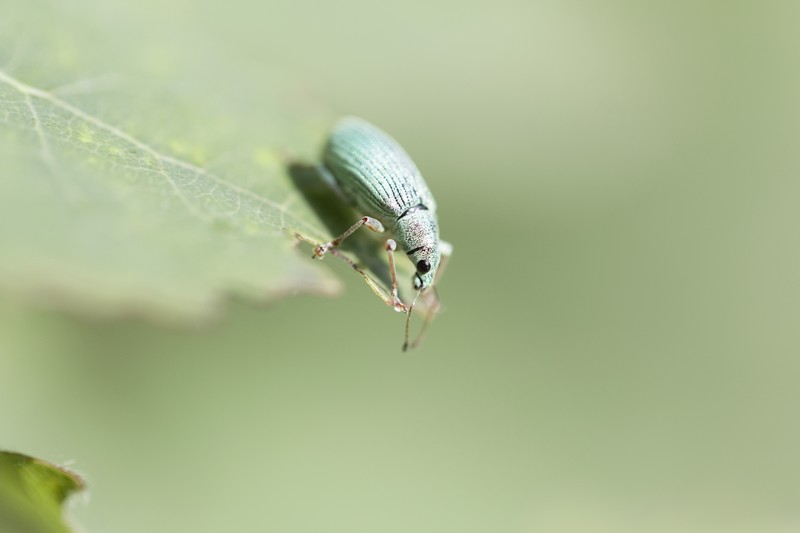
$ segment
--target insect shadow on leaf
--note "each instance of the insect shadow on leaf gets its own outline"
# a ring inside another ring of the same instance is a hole
[[[295,161],[291,161],[286,164],[287,171],[295,186],[332,236],[338,235],[364,214],[355,211],[327,182],[317,166]],[[357,264],[367,271],[385,287],[391,287],[391,282],[384,245],[387,236],[365,231],[355,233],[342,243],[340,249],[356,258]]]

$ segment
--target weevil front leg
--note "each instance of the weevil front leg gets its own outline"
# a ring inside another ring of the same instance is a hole
[[[378,233],[384,233],[384,228],[380,221],[371,217],[365,216],[354,224],[343,233],[331,241],[317,245],[311,258],[322,259],[326,252],[341,245],[343,241],[362,226],[365,226],[371,230]]]
[[[394,253],[396,249],[396,242],[392,239],[388,239],[386,242],[386,247],[392,283],[391,298],[386,300],[387,305],[392,307],[399,312],[405,312],[407,311],[406,307],[399,298],[398,293],[398,284],[395,264]]]
[[[406,322],[405,339],[402,349],[404,352],[417,347],[421,341],[429,325],[433,318],[441,309],[441,304],[436,287],[443,274],[449,259],[453,252],[453,245],[446,241],[440,240],[439,247],[441,258],[432,289],[423,299],[426,310],[426,315],[422,327],[413,342],[409,344],[409,330],[411,314],[417,299],[422,293],[420,290],[412,303],[408,313]],[[433,298],[427,297],[429,294]]]
[[[343,241],[362,226],[365,226],[371,230],[380,233],[384,233],[384,227],[378,220],[368,216],[364,216],[341,235],[331,241],[319,245],[315,247],[312,258],[322,259],[327,251],[337,252],[336,248],[340,246]],[[391,294],[384,297],[384,302],[398,312],[406,312],[406,307],[400,299],[398,295],[398,286],[394,255],[396,248],[396,242],[392,239],[388,239],[385,246],[387,251],[392,283]],[[360,271],[356,264],[351,261],[341,254],[336,253],[355,268]],[[378,292],[374,286],[373,288],[376,292],[385,295],[385,291]],[[369,284],[369,277],[362,273]]]

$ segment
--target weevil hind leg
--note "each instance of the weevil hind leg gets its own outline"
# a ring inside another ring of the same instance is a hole
[[[364,216],[343,233],[331,241],[317,245],[314,250],[312,258],[321,259],[324,257],[325,253],[340,246],[342,242],[362,226],[365,226],[371,230],[378,233],[382,233],[385,231],[381,222],[374,218],[368,216]]]

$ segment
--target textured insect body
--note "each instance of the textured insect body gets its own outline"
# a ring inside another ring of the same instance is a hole
[[[319,258],[364,224],[374,231],[388,230],[417,269],[412,281],[415,289],[422,291],[432,286],[444,256],[449,256],[451,245],[440,241],[436,214],[436,202],[416,165],[397,142],[378,128],[360,119],[350,117],[340,120],[334,128],[324,148],[322,171],[344,199],[351,203],[364,217],[336,239],[316,247],[314,256]],[[389,238],[387,246],[393,282],[393,299],[387,303],[410,314],[411,309],[398,300],[393,256],[395,241]]]
[[[365,214],[376,218],[391,231],[400,247],[409,257],[417,268],[413,285],[417,290],[432,285],[440,260],[438,225],[436,219],[436,203],[419,170],[399,144],[379,129],[362,120],[355,118],[345,118],[340,121],[334,129],[324,149],[323,163],[333,176],[345,197]]]

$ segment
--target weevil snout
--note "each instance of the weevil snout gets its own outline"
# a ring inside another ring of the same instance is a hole
[[[430,272],[422,274],[418,270],[414,275],[412,280],[415,291],[416,290],[426,289],[432,285],[433,281],[433,276]]]

